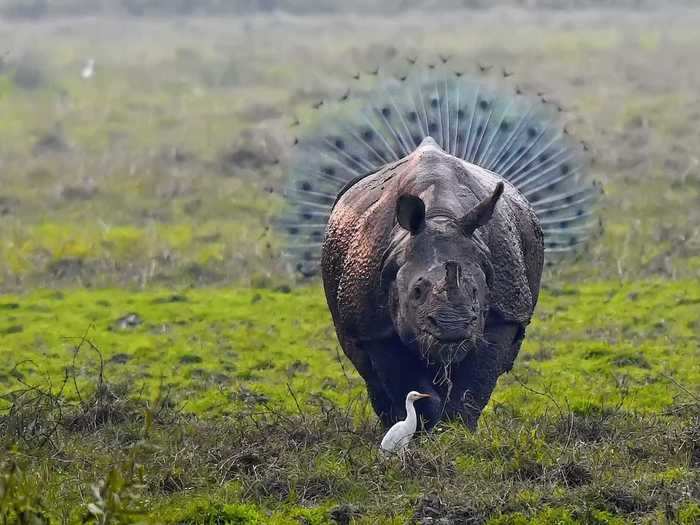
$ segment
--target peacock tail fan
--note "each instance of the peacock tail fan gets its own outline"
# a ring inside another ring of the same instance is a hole
[[[350,88],[335,99],[316,102],[311,120],[296,127],[298,131],[289,160],[289,175],[285,195],[285,210],[277,223],[285,238],[284,255],[295,273],[307,278],[319,275],[320,255],[327,222],[338,193],[351,182],[379,170],[384,165],[398,160],[414,151],[424,138],[430,136],[448,153],[500,175],[518,188],[534,208],[544,232],[545,257],[548,264],[559,263],[578,253],[597,233],[599,226],[595,211],[601,186],[591,177],[592,156],[587,145],[575,139],[567,129],[567,111],[558,103],[533,89],[524,89],[517,85],[508,71],[478,64],[471,73],[456,69],[445,59],[423,65],[409,58],[409,68],[397,74],[387,74],[378,69],[363,76],[370,77],[370,88],[355,75],[357,89]]]

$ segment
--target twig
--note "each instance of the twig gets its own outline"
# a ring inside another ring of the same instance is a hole
[[[296,395],[293,391],[290,384],[287,381],[286,385],[287,389],[295,403],[295,404],[300,415],[305,425],[306,423],[306,419],[305,414],[302,410]]]
[[[700,397],[690,391],[685,387],[679,383],[673,378],[665,373],[661,373],[660,375],[670,381],[681,390],[691,397],[691,398],[697,402],[700,402]]]
[[[349,387],[352,387],[352,382],[350,377],[348,374],[343,362],[339,349],[339,345],[335,345],[335,350],[336,358],[339,364],[340,364],[341,370],[345,379],[348,384]]]
[[[532,388],[532,387],[527,386],[516,374],[512,374],[515,380],[521,387],[530,392],[541,396],[545,397],[551,401],[559,411],[563,417],[564,412],[560,405],[554,397],[548,392],[541,392]]]

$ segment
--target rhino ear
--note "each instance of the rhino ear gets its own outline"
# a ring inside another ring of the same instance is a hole
[[[486,198],[477,205],[459,220],[460,227],[465,235],[471,235],[478,227],[486,225],[492,216],[496,205],[504,190],[504,185],[501,180],[496,186],[492,195]]]
[[[398,222],[401,227],[407,230],[414,235],[421,231],[425,222],[425,204],[419,197],[410,195],[401,195],[397,201],[396,210],[396,217]]]

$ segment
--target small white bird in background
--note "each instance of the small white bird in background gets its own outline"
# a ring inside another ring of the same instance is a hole
[[[403,450],[408,444],[416,430],[417,426],[417,417],[414,405],[414,401],[424,398],[432,397],[428,394],[424,394],[416,391],[412,391],[407,394],[405,404],[407,416],[405,420],[398,422],[391,427],[381,441],[380,449],[389,452],[395,452]]]
[[[95,59],[90,58],[87,62],[82,69],[81,73],[81,77],[84,79],[88,79],[92,77],[94,74]]]

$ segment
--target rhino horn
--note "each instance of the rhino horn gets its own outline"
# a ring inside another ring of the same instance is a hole
[[[445,282],[448,295],[448,298],[457,300],[457,292],[460,287],[462,267],[457,261],[449,261],[444,264],[446,272]]]
[[[504,190],[504,183],[500,180],[491,195],[483,200],[459,220],[460,226],[465,235],[471,235],[478,227],[483,226],[488,223],[492,216],[496,205]]]

